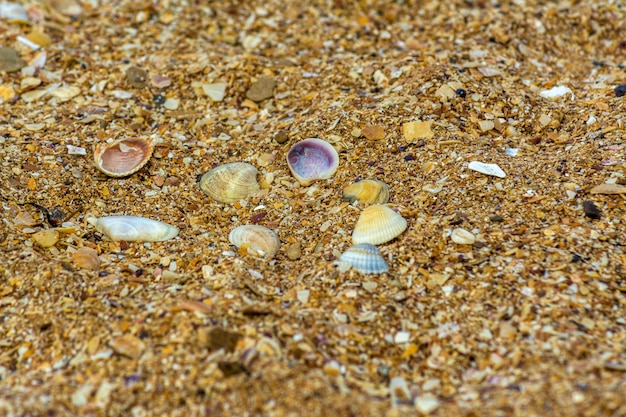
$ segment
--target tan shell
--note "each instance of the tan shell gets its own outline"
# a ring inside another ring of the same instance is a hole
[[[257,181],[258,170],[253,166],[247,163],[241,162],[235,162],[219,166],[204,174],[200,181],[200,187],[205,194],[216,201],[224,203],[233,203],[246,198],[260,191],[260,187]]]
[[[88,247],[82,247],[77,249],[72,256],[72,261],[74,265],[80,268],[85,269],[96,271],[100,268],[100,260],[98,254],[96,250]]]
[[[407,222],[401,215],[385,205],[373,205],[363,210],[358,220],[352,235],[353,242],[355,245],[363,243],[369,243],[375,245],[384,243],[389,241],[400,235],[407,227]]]
[[[272,257],[277,253],[280,248],[280,240],[274,231],[263,226],[257,225],[243,225],[232,230],[229,235],[229,241],[238,248],[246,250],[249,253],[266,257]]]
[[[343,189],[343,199],[352,203],[356,201],[362,204],[384,204],[388,202],[389,198],[389,186],[385,183],[381,181],[372,179],[367,179],[349,185]]]
[[[123,138],[110,143],[106,143],[97,145],[94,154],[94,161],[98,170],[111,177],[123,177],[131,175],[141,169],[149,161],[154,149],[154,141],[140,138]]]

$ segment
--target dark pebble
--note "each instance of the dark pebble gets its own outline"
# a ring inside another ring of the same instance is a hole
[[[583,202],[583,208],[586,216],[593,219],[600,219],[602,215],[601,211],[598,208],[592,201],[587,200]]]
[[[153,96],[153,100],[156,106],[160,107],[165,103],[166,99],[167,98],[163,95],[161,94],[157,94]]]
[[[625,95],[626,95],[626,85],[617,85],[619,86],[615,87],[614,92],[616,97],[621,97]]]
[[[467,94],[466,90],[460,88],[455,91],[455,92],[459,97],[464,98],[465,98]]]
[[[277,143],[281,144],[286,142],[289,138],[289,136],[286,130],[281,130],[276,134],[274,138]]]
[[[498,215],[494,215],[490,217],[490,221],[495,223],[499,223],[504,221],[504,218],[502,216]]]

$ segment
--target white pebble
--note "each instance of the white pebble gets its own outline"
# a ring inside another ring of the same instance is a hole
[[[476,161],[469,162],[468,168],[477,172],[483,173],[483,174],[502,178],[506,178],[506,174],[497,164],[489,164]]]

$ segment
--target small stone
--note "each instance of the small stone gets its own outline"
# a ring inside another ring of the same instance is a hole
[[[277,143],[282,144],[288,141],[289,137],[288,132],[285,130],[281,130],[275,135],[274,139]]]
[[[489,164],[476,161],[469,162],[468,168],[477,172],[483,173],[483,174],[502,178],[506,178],[506,174],[497,164]]]
[[[126,81],[130,87],[135,88],[141,89],[146,87],[147,83],[148,73],[140,67],[132,66],[127,69],[126,74]]]
[[[571,89],[565,86],[556,86],[548,90],[544,90],[539,93],[542,97],[550,99],[557,98],[561,97],[569,93],[573,93]]]
[[[479,127],[483,133],[494,129],[495,124],[494,123],[492,120],[483,120],[479,122]]]
[[[498,215],[493,215],[488,219],[492,222],[496,223],[500,223],[504,221],[504,218],[502,216]]]
[[[155,87],[158,88],[165,88],[170,86],[172,82],[171,78],[168,77],[163,75],[157,74],[155,74],[150,77],[151,84]]]
[[[17,51],[11,48],[5,47],[0,47],[0,72],[4,71],[8,73],[19,71],[19,70],[27,65],[25,61],[20,58]]]
[[[460,88],[455,91],[455,94],[462,98],[465,98],[467,94],[466,90]]]
[[[251,100],[255,102],[259,102],[272,97],[274,93],[274,89],[276,85],[276,81],[271,77],[266,76],[262,76],[254,83],[253,83],[246,93],[246,97]]]
[[[300,258],[302,254],[301,247],[301,243],[297,242],[291,245],[290,245],[288,249],[287,250],[287,257],[292,261],[296,260]]]
[[[414,140],[424,138],[431,138],[435,135],[431,129],[431,122],[425,121],[427,122],[408,122],[403,125],[403,133],[404,137],[407,142],[411,142]]]
[[[31,77],[27,77],[23,79],[22,79],[20,83],[20,91],[23,92],[28,91],[40,85],[42,82],[39,78]]]
[[[475,236],[470,232],[462,228],[457,228],[452,231],[451,236],[452,241],[458,244],[467,245],[471,245],[475,243]]]
[[[13,89],[10,85],[0,85],[0,103],[3,102],[10,102],[14,100],[17,96],[16,92]]]
[[[361,132],[368,140],[381,140],[385,138],[385,134],[384,127],[379,125],[370,125],[372,126],[367,126],[362,129]]]
[[[81,92],[80,88],[76,86],[66,86],[60,87],[55,89],[50,92],[50,95],[57,98],[62,101],[67,101],[79,95]]]
[[[57,230],[51,229],[47,229],[34,233],[32,236],[32,240],[38,245],[43,248],[48,248],[54,246],[58,242],[59,238],[59,234]]]
[[[615,87],[614,92],[615,96],[618,97],[624,97],[622,96],[626,95],[626,85],[619,85]]]
[[[145,349],[145,343],[134,335],[127,334],[114,339],[111,346],[115,352],[121,355],[126,356],[132,359],[136,359],[139,358]]]
[[[592,219],[600,219],[602,216],[602,214],[598,207],[592,201],[588,200],[587,200],[583,202],[583,209],[586,216]]]
[[[299,290],[296,292],[296,296],[298,300],[299,301],[303,304],[306,304],[308,301],[310,295],[310,291],[308,290]]]

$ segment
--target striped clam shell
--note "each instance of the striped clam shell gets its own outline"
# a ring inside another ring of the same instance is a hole
[[[171,239],[177,236],[179,231],[178,228],[162,222],[141,217],[131,216],[109,216],[100,218],[92,217],[85,219],[99,231],[113,241],[130,241],[153,242],[163,241]]]
[[[381,244],[392,240],[403,232],[407,227],[407,222],[401,215],[385,205],[372,205],[363,210],[357,222],[352,235],[353,244],[368,243],[375,245]]]
[[[98,170],[111,177],[123,177],[128,176],[140,170],[149,160],[153,152],[155,141],[139,138],[123,138],[110,143],[106,143],[97,145],[94,152],[94,162]]]
[[[244,249],[246,252],[264,257],[273,257],[279,251],[281,242],[277,234],[272,230],[260,225],[243,225],[232,230],[229,234],[229,241],[239,249]]]
[[[368,243],[363,243],[352,246],[348,249],[340,256],[339,261],[340,263],[344,263],[349,265],[358,271],[365,274],[378,274],[388,272],[388,266],[377,247]]]
[[[204,174],[200,181],[200,187],[204,193],[214,200],[223,203],[233,203],[246,198],[260,191],[260,187],[257,181],[258,170],[253,166],[244,162],[234,162],[221,165]]]
[[[389,198],[389,186],[385,183],[381,181],[373,179],[365,179],[351,184],[344,188],[343,193],[343,199],[352,203],[356,201],[362,204],[384,204],[388,202]]]

